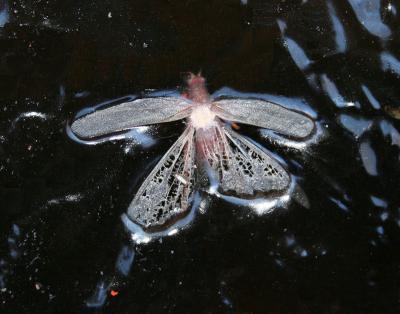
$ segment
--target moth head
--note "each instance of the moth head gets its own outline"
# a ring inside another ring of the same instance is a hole
[[[202,76],[201,71],[197,74],[194,74],[191,72],[186,73],[185,77],[185,81],[188,89],[192,89],[203,88],[205,87],[205,78]]]

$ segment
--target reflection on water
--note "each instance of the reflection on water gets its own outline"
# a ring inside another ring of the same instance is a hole
[[[377,158],[375,152],[372,148],[370,142],[367,140],[363,140],[360,145],[360,149],[359,147],[361,159],[363,163],[365,169],[368,174],[372,176],[376,176],[378,174],[377,165]]]
[[[395,74],[400,75],[400,62],[398,59],[388,52],[382,52],[380,56],[382,70],[394,73]]]
[[[369,89],[366,85],[361,85],[361,87],[364,93],[368,99],[373,108],[378,110],[382,108],[381,107],[378,100],[375,98]]]
[[[335,36],[336,47],[338,53],[342,53],[346,52],[347,48],[347,40],[346,35],[343,24],[337,14],[334,6],[331,1],[327,1],[327,5],[329,14],[332,24]]]
[[[347,114],[340,114],[339,118],[339,122],[341,123],[344,128],[351,132],[354,136],[354,137],[358,138],[367,130],[371,127],[372,123],[372,121],[367,119],[362,118],[358,116],[355,116]]]
[[[350,3],[355,13],[360,24],[364,26],[370,33],[383,39],[387,39],[392,33],[389,27],[383,23],[381,16],[381,0],[370,0],[366,1],[360,0],[349,0],[349,4]],[[391,11],[394,9],[391,3],[388,9]]]
[[[312,62],[305,53],[305,52],[298,43],[289,37],[285,36],[284,35],[284,40],[288,50],[293,60],[296,64],[301,70],[306,70],[308,67]],[[278,18],[277,22],[282,34],[284,34],[286,29],[286,23]]]
[[[8,23],[9,18],[8,7],[7,2],[4,1],[3,3],[0,3],[0,27],[4,27],[5,24]]]
[[[129,2],[117,0],[108,6],[90,2],[78,4],[34,1],[0,2],[1,79],[0,128],[0,311],[6,313],[26,312],[61,313],[66,309],[78,313],[98,311],[102,313],[161,312],[274,312],[394,313],[399,311],[398,299],[400,227],[399,168],[400,140],[398,113],[400,94],[397,87],[400,74],[398,3],[394,1],[337,1],[221,1],[211,3]],[[177,73],[202,69],[215,96],[254,97],[278,102],[289,108],[305,112],[318,121],[316,136],[304,143],[283,137],[270,131],[241,126],[240,131],[280,157],[294,178],[291,194],[272,199],[247,201],[226,195],[203,195],[185,222],[159,234],[147,234],[122,217],[137,187],[151,168],[173,142],[182,125],[174,123],[163,128],[147,127],[84,143],[64,131],[74,112],[94,104],[111,105],[123,95],[133,100],[142,90],[152,96],[179,95]]]

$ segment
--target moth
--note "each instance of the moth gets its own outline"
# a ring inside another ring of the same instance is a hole
[[[288,190],[291,180],[290,175],[279,162],[265,150],[235,131],[231,123],[245,124],[268,129],[290,138],[303,139],[309,137],[315,129],[314,120],[305,114],[285,108],[278,104],[263,100],[234,98],[220,99],[212,99],[207,90],[204,77],[190,73],[186,80],[186,91],[179,97],[158,97],[138,99],[95,111],[76,119],[71,125],[72,132],[79,138],[91,139],[142,126],[170,122],[186,118],[186,127],[183,133],[161,159],[141,185],[129,206],[126,216],[145,230],[159,230],[172,224],[187,214],[192,203],[199,179],[206,174],[211,179],[218,183],[218,188],[225,193],[248,197],[267,192],[283,193]]]

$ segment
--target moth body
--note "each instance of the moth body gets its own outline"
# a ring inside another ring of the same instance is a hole
[[[216,125],[216,117],[215,113],[211,111],[210,106],[211,105],[205,104],[197,104],[199,105],[195,105],[189,118],[191,124],[196,130],[199,129],[208,129]]]

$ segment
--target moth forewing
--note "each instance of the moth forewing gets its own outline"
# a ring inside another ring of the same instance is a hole
[[[154,229],[161,228],[172,223],[186,214],[191,203],[194,189],[195,165],[195,156],[194,129],[189,126],[180,137],[162,158],[143,183],[136,194],[128,209],[127,214],[130,219],[147,229]]]
[[[87,139],[94,138],[126,130],[136,127],[141,126],[174,121],[182,119],[190,115],[191,110],[189,102],[181,98],[171,97],[157,97],[153,98],[147,98],[137,99],[133,101],[124,103],[107,108],[98,110],[78,118],[72,123],[71,128],[74,134],[81,138]]]
[[[314,121],[306,115],[283,107],[277,104],[267,101],[255,99],[226,99],[214,101],[211,108],[220,118],[240,123],[253,125],[264,128],[270,129],[286,136],[297,138],[305,138],[309,136],[313,133],[315,126]]]

